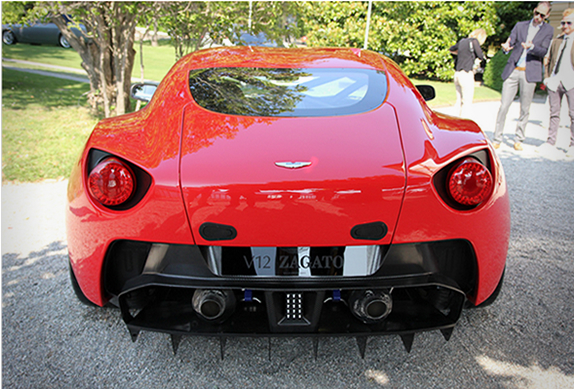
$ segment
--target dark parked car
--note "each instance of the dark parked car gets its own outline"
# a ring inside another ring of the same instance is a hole
[[[65,48],[70,48],[70,44],[61,33],[55,23],[46,23],[36,22],[29,25],[13,24],[2,24],[2,40],[4,44],[9,45],[17,43],[43,44],[58,45]],[[78,37],[86,30],[84,26],[80,24],[79,28],[73,27],[72,30]],[[71,22],[67,19],[69,23]]]

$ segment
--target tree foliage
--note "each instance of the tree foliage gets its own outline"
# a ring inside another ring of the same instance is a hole
[[[373,2],[368,44],[368,49],[381,52],[396,61],[409,76],[417,76],[447,80],[453,77],[453,62],[448,49],[460,39],[466,36],[476,28],[484,28],[489,36],[494,34],[497,18],[494,4],[489,2],[450,2],[438,1],[408,2]],[[311,2],[305,4],[304,23],[307,29],[308,44],[312,46],[338,46],[363,47],[368,2]]]
[[[35,2],[17,1],[11,1],[7,2],[3,2],[2,7],[2,24],[18,23],[22,22],[26,22],[26,16],[29,11],[34,8]]]
[[[199,49],[206,40],[208,34],[212,29],[216,35],[221,24],[226,24],[229,16],[224,13],[220,13],[223,7],[217,2],[210,3],[202,2],[165,2],[159,4],[161,16],[158,21],[159,26],[165,30],[170,36],[175,49],[177,59],[188,53]]]
[[[505,54],[503,50],[499,50],[491,59],[487,65],[483,77],[483,81],[486,86],[500,92],[502,91],[503,79],[502,81],[501,75],[506,65],[508,59],[510,55],[509,54]]]
[[[241,43],[240,39],[241,33],[249,33],[256,35],[263,33],[268,39],[277,42],[281,47],[284,40],[293,38],[297,34],[298,26],[289,20],[299,13],[300,4],[296,2],[276,1],[272,2],[260,1],[249,2],[245,1],[235,2],[209,2],[160,2],[160,14],[159,25],[168,32],[175,48],[177,59],[188,53],[204,47],[222,43],[227,40],[233,44]]]

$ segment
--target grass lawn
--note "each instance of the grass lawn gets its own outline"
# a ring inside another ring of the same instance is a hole
[[[411,79],[414,85],[423,84],[430,85],[434,87],[436,91],[436,98],[428,102],[429,106],[433,108],[440,107],[450,106],[455,104],[456,98],[455,86],[453,82],[444,82],[424,80]],[[494,90],[483,86],[475,88],[473,101],[475,102],[495,100],[500,100],[501,94]]]
[[[92,116],[86,106],[86,98],[82,95],[90,89],[88,84],[3,69],[2,74],[2,181],[34,182],[42,179],[68,177],[71,169],[98,119]]]
[[[57,46],[41,45],[17,44],[12,46],[2,45],[2,58],[22,60],[61,66],[82,70],[81,63],[81,59],[78,53],[72,49],[65,49]],[[150,80],[161,81],[175,62],[175,51],[168,41],[163,40],[157,47],[152,47],[149,42],[144,42],[143,46],[144,64],[144,78]],[[134,47],[136,54],[132,77],[140,78],[140,65],[139,42],[136,42]],[[11,62],[9,66],[22,66]]]

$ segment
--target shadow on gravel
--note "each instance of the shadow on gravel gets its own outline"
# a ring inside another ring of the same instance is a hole
[[[57,241],[51,243],[40,251],[30,252],[27,257],[21,257],[21,254],[17,253],[8,253],[2,255],[2,264],[3,284],[9,272],[19,271],[21,268],[34,266],[38,261],[49,262],[62,256],[62,252],[68,247],[61,241]]]

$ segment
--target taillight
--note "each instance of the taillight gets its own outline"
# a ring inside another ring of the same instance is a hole
[[[473,158],[467,158],[450,170],[447,179],[447,185],[448,193],[455,202],[465,206],[476,206],[488,199],[491,194],[493,185],[493,180],[491,174],[487,168],[477,160]]]
[[[126,164],[115,158],[107,158],[98,164],[90,173],[88,179],[88,185],[89,191],[93,198],[105,206],[117,206],[129,200],[135,191],[136,184],[135,177],[132,171]]]

